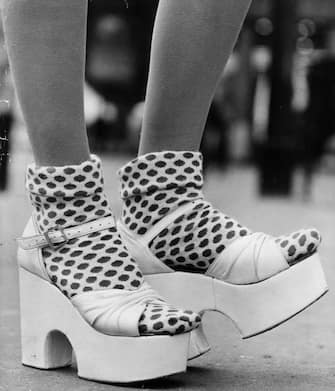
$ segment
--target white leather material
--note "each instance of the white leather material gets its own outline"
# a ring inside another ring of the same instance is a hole
[[[144,275],[160,273],[170,273],[175,271],[169,267],[162,262],[152,253],[148,247],[148,242],[143,240],[142,236],[135,235],[131,232],[118,220],[118,230],[126,246],[132,257],[138,265],[141,271]]]
[[[140,317],[145,309],[146,305],[149,301],[162,301],[162,298],[145,282],[140,288],[134,291],[116,289],[92,291],[76,295],[71,301],[88,323],[97,330],[105,334],[123,336],[134,337],[139,336],[138,326]]]
[[[264,280],[289,268],[289,266],[280,250],[272,237],[262,233],[255,233],[235,241],[220,254],[207,271],[205,275],[230,283],[236,284],[255,283]]]
[[[179,207],[175,210],[162,218],[143,235],[139,237],[141,237],[143,242],[147,245],[162,231],[171,224],[179,217],[187,213],[198,205],[202,203],[202,197],[201,199],[197,199],[191,202],[186,203]]]
[[[139,336],[139,332],[138,328],[139,320],[146,307],[146,303],[150,301],[164,301],[145,281],[140,288],[133,291],[127,290],[115,289],[91,291],[76,295],[71,301],[83,318],[97,330],[105,334],[117,336]],[[18,248],[18,258],[19,266],[29,272],[51,283],[52,283],[46,271],[43,259],[41,247],[29,249]],[[28,221],[23,234],[23,237],[33,238],[37,236],[38,229],[32,217]],[[99,225],[95,224],[96,231],[100,230]]]
[[[19,247],[25,250],[29,250],[48,246],[49,244],[47,240],[54,244],[58,244],[64,242],[64,234],[67,240],[84,236],[94,232],[99,231],[110,228],[115,226],[115,220],[113,216],[108,216],[86,223],[76,226],[77,227],[66,228],[62,230],[56,230],[48,232],[48,236],[48,240],[47,239],[45,235],[38,234],[38,231],[32,232],[32,231],[24,233],[23,237],[17,239]]]
[[[41,251],[41,249],[37,248],[26,250],[19,248],[18,251],[18,260],[19,266],[28,271],[40,277],[45,280],[50,282],[50,279],[46,272]],[[23,236],[30,236],[34,235],[38,232],[32,217],[31,217],[28,222],[23,233]]]

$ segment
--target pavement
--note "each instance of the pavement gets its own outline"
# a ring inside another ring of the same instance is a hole
[[[75,366],[61,370],[43,371],[21,366],[20,358],[19,313],[15,238],[19,236],[30,212],[29,206],[23,189],[25,165],[32,160],[26,137],[20,137],[19,141],[14,143],[10,167],[11,173],[9,190],[0,194],[0,303],[0,391],[94,391],[123,390],[127,387],[137,390],[223,390],[246,391],[273,390],[318,391],[335,390],[335,288],[335,258],[335,177],[324,173],[319,173],[315,179],[309,201],[303,199],[298,175],[293,196],[289,199],[281,198],[264,199],[257,196],[257,173],[251,168],[233,168],[226,171],[209,170],[206,182],[206,192],[210,201],[254,230],[259,230],[275,234],[286,233],[301,227],[316,226],[323,234],[321,253],[330,289],[329,293],[314,305],[288,322],[265,334],[248,340],[241,340],[238,333],[230,321],[217,313],[205,314],[204,324],[212,349],[210,353],[198,359],[191,361],[187,372],[157,380],[130,385],[111,385],[91,382],[77,378]],[[113,157],[102,156],[106,180],[106,188],[116,214],[120,211],[115,172],[128,158],[120,156]]]

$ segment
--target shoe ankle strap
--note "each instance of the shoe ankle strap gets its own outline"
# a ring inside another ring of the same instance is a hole
[[[42,234],[39,234],[32,236],[17,238],[17,242],[19,247],[25,250],[30,250],[49,246],[54,249],[58,249],[67,244],[69,240],[87,235],[96,232],[117,226],[114,217],[115,216],[109,216],[73,227],[68,228],[64,228],[57,226],[49,230]]]
[[[119,220],[118,225],[118,229],[125,244],[128,250],[136,261],[141,270],[144,275],[162,273],[170,273],[175,271],[164,263],[153,254],[149,247],[150,242],[162,231],[172,223],[179,217],[193,209],[203,202],[203,198],[189,202],[181,206],[163,218],[152,227],[143,235],[139,235],[130,230]]]
[[[147,244],[148,244],[162,231],[177,219],[181,216],[185,214],[195,208],[199,204],[203,203],[203,198],[198,198],[198,199],[190,201],[179,207],[175,210],[164,217],[158,222],[149,229],[145,234],[141,236],[142,241]]]

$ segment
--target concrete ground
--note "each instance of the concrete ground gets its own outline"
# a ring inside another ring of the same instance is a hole
[[[204,324],[213,349],[209,354],[191,362],[187,372],[158,380],[132,385],[132,389],[209,390],[232,390],[236,391],[283,390],[319,391],[335,389],[335,300],[333,288],[327,295],[314,305],[284,325],[265,334],[243,342],[230,321],[215,313],[206,314]],[[30,210],[23,191],[24,167],[31,159],[26,139],[22,137],[15,145],[11,160],[11,183],[8,191],[0,195],[0,302],[0,391],[61,391],[65,390],[90,391],[121,390],[125,387],[88,382],[77,377],[75,367],[61,370],[42,371],[24,367],[20,364],[20,346],[17,271],[15,255],[16,247],[14,239],[20,235]],[[335,177],[320,174],[315,180],[310,202],[302,201],[298,184],[294,196],[290,199],[262,199],[257,196],[256,175],[252,169],[233,169],[226,172],[210,171],[207,180],[206,189],[209,199],[216,205],[254,229],[277,234],[308,226],[317,226],[324,233],[321,251],[330,288],[335,287]],[[110,159],[106,155],[103,159],[108,193],[117,214],[119,210],[115,171],[127,158]]]

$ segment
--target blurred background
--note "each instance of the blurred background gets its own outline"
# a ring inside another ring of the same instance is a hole
[[[260,195],[281,195],[288,196],[294,194],[297,176],[300,181],[300,191],[306,199],[311,196],[313,178],[321,173],[332,175],[335,171],[335,121],[332,115],[335,105],[335,3],[331,0],[284,0],[279,2],[267,0],[254,0],[233,54],[223,72],[209,115],[202,147],[208,166],[213,165],[223,170],[235,166],[253,167],[257,172],[258,190]],[[109,1],[96,0],[89,3],[86,82],[85,93],[87,127],[92,150],[96,152],[132,155],[136,153],[141,124],[149,58],[151,35],[158,0],[129,0],[127,4],[122,0]],[[5,190],[10,185],[9,148],[15,147],[13,127],[23,132],[22,121],[13,96],[5,46],[1,36],[0,59],[0,126],[1,148],[0,189]]]
[[[215,206],[234,216],[252,229],[277,234],[308,226],[316,226],[323,234],[322,255],[330,287],[335,284],[335,270],[332,260],[335,248],[335,0],[254,0],[233,54],[224,70],[209,114],[201,149],[205,156],[206,193]],[[154,0],[127,0],[128,6],[121,0],[95,0],[89,2],[89,8],[85,97],[85,113],[91,149],[103,158],[108,196],[117,215],[120,208],[115,171],[136,154],[142,119],[152,28],[158,2]],[[334,390],[335,315],[334,296],[331,292],[315,306],[279,329],[255,340],[240,343],[230,323],[207,324],[210,339],[213,344],[213,353],[194,364],[197,369],[187,381],[196,386],[200,382],[207,389],[222,389],[217,384],[224,382],[226,390],[284,390]],[[26,389],[45,390],[39,381],[57,379],[57,374],[34,374],[19,366],[18,314],[17,280],[15,264],[16,245],[13,239],[20,235],[30,210],[24,191],[24,172],[26,164],[32,161],[32,155],[22,119],[14,97],[4,40],[0,34],[0,245],[0,315],[0,344],[4,349],[0,377],[16,390],[22,390],[11,374],[18,374]],[[67,372],[65,389],[88,389]],[[181,388],[185,379],[181,377],[181,383],[170,383],[170,388]],[[290,346],[281,342],[290,340]]]

